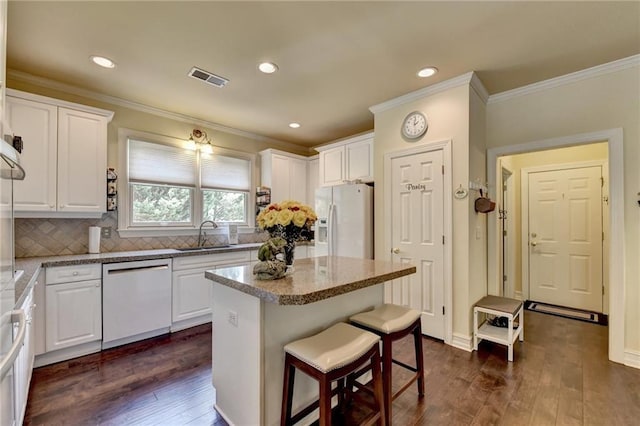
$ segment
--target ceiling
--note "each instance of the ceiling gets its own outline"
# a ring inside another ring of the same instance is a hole
[[[7,68],[96,92],[286,142],[309,147],[372,129],[373,116],[368,107],[474,70],[491,95],[640,53],[640,2],[452,2],[301,2],[71,1],[10,1],[8,9]],[[231,80],[224,88],[217,88],[186,76],[193,65]],[[105,55],[118,63],[115,69],[102,69],[89,62],[89,55]],[[258,72],[257,63],[267,60],[277,63],[280,71],[269,75]],[[417,70],[428,65],[436,66],[440,72],[427,80],[416,77]],[[288,122],[299,121],[300,129],[289,129]]]

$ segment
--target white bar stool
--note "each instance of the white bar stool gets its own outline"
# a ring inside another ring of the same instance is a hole
[[[378,409],[362,422],[368,426],[379,420],[385,425],[383,386],[380,368],[379,336],[345,323],[338,323],[313,336],[292,342],[285,346],[285,360],[281,422],[281,426],[294,424],[308,415],[319,406],[320,412],[319,425],[324,426],[331,426],[331,397],[338,392],[338,404],[342,405],[344,398],[344,378],[358,370],[358,368],[368,363],[366,371],[371,370],[373,378],[374,398]],[[319,385],[319,399],[292,416],[292,403],[296,368],[318,381]],[[332,392],[331,383],[338,380],[338,387]]]
[[[424,368],[420,312],[406,307],[393,304],[384,304],[371,311],[363,312],[350,317],[350,321],[355,325],[376,334],[381,337],[383,347],[382,366],[385,406],[386,424],[391,426],[392,402],[413,383],[417,381],[418,393],[419,397],[424,396]],[[393,359],[392,342],[402,338],[413,333],[414,339],[416,366],[414,367]],[[396,393],[392,394],[392,363],[394,363],[415,373]]]

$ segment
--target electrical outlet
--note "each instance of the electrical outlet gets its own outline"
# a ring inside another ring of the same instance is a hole
[[[237,327],[238,325],[238,317],[236,312],[231,310],[229,311],[228,312],[228,322],[234,326]]]
[[[110,227],[102,227],[101,230],[101,234],[102,238],[108,239],[111,238],[111,234],[112,228]]]

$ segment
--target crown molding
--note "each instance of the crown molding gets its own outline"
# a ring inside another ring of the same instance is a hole
[[[373,139],[375,135],[374,131],[370,130],[364,132],[352,135],[347,137],[341,138],[319,145],[313,147],[313,150],[319,152],[332,148],[362,141],[366,140]]]
[[[638,66],[640,65],[640,55],[636,55],[589,68],[561,76],[545,80],[521,87],[489,96],[487,104],[492,104],[501,102],[538,92],[592,78]]]
[[[11,69],[7,69],[7,77],[11,78],[15,80],[28,83],[49,89],[56,90],[71,94],[146,113],[177,121],[205,127],[222,132],[255,140],[295,150],[306,149],[311,153],[314,151],[310,148],[283,141],[222,125],[205,120],[195,118],[187,115],[164,110],[121,98],[103,94],[46,78],[35,76],[31,74]]]
[[[58,106],[90,113],[107,118],[107,122],[111,122],[115,112],[99,108],[88,106],[66,101],[35,94],[10,88],[6,88],[6,95],[17,98]]]
[[[470,84],[475,73],[473,71],[460,76],[434,84],[418,90],[390,100],[370,107],[369,110],[374,114],[382,112],[441,92],[457,87]],[[476,76],[477,81],[479,81]]]
[[[489,94],[483,83],[475,72],[472,72],[472,76],[470,81],[470,85],[485,104],[487,104],[489,98]]]

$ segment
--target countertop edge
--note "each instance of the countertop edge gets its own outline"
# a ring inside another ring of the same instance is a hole
[[[223,276],[217,275],[214,270],[209,270],[205,271],[205,277],[212,281],[237,290],[241,292],[258,298],[267,302],[274,303],[280,305],[305,305],[327,299],[398,278],[415,273],[417,270],[415,266],[411,266],[403,270],[392,271],[381,275],[351,282],[334,287],[315,291],[304,294],[292,295],[281,295],[275,294],[267,290],[244,284]]]
[[[24,301],[34,279],[42,268],[61,266],[68,266],[99,263],[103,264],[133,261],[200,256],[231,252],[257,250],[263,243],[247,243],[226,247],[192,251],[181,251],[174,249],[162,249],[138,251],[116,252],[110,252],[95,254],[85,254],[24,258],[16,258],[15,269],[24,271],[22,277],[15,282],[16,292],[15,307],[19,307]]]

